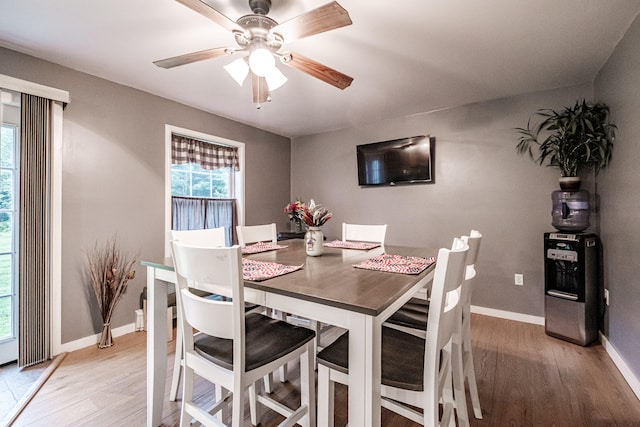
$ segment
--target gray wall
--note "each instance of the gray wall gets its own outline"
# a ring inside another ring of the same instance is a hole
[[[311,197],[332,210],[335,216],[323,228],[328,238],[340,238],[342,222],[388,224],[388,243],[437,247],[450,246],[453,237],[468,233],[472,229],[479,229],[485,236],[478,262],[478,275],[473,297],[473,304],[485,307],[538,316],[544,316],[543,293],[543,233],[551,230],[551,192],[558,188],[559,173],[554,169],[542,168],[527,158],[518,155],[515,150],[518,135],[512,128],[526,125],[529,115],[540,108],[560,108],[580,97],[591,98],[592,85],[587,84],[470,105],[441,111],[385,120],[335,132],[295,139],[292,144],[292,196]],[[436,137],[436,184],[372,188],[360,188],[357,183],[355,145],[411,136],[428,133]],[[523,273],[525,285],[521,287],[514,285],[514,273]]]
[[[640,17],[636,19],[595,80],[595,92],[598,98],[609,104],[613,121],[618,127],[617,138],[611,166],[599,176],[599,190],[601,198],[601,234],[604,251],[604,273],[605,285],[610,291],[610,306],[606,314],[608,338],[638,378],[640,377],[640,281],[637,268],[640,251],[640,225],[638,221],[640,209],[640,175],[637,168],[640,163],[640,57]]]
[[[9,50],[0,48],[0,73],[69,91],[71,100],[64,112],[62,263],[62,344],[99,332],[101,324],[93,294],[85,277],[86,253],[97,241],[101,242],[117,233],[124,249],[147,258],[161,259],[164,255],[164,164],[165,160],[164,143],[165,123],[246,143],[246,224],[287,220],[282,211],[289,198],[290,140],[286,138],[259,130],[143,92]],[[112,326],[117,327],[133,322],[133,312],[138,306],[139,295],[146,281],[146,270],[138,265],[137,274],[115,312]]]

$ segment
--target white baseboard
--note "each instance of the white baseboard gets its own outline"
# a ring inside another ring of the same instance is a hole
[[[89,336],[73,341],[61,344],[60,353],[73,351],[93,345],[97,345],[100,339],[101,333]],[[117,328],[112,329],[112,336],[115,338],[135,331],[135,323],[131,323]]]
[[[511,320],[527,323],[539,325],[545,325],[545,318],[540,316],[536,316],[501,310],[471,305],[471,312],[473,313]]]
[[[600,333],[600,341],[608,354],[638,399],[640,400],[640,379],[634,375],[633,371],[629,368],[624,360],[620,355],[612,344],[608,340],[606,336]]]

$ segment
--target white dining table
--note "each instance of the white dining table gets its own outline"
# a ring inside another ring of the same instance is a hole
[[[383,322],[413,296],[432,281],[435,264],[418,274],[406,274],[368,270],[353,267],[353,265],[384,253],[408,256],[431,257],[436,255],[435,249],[387,245],[369,250],[326,248],[321,256],[313,257],[306,255],[303,240],[296,239],[279,242],[285,248],[245,256],[252,259],[291,265],[304,265],[299,271],[258,282],[245,281],[245,300],[271,308],[349,330],[349,372],[348,409],[349,425],[353,427],[376,427],[380,425],[381,331]],[[177,282],[171,258],[156,261],[141,261],[147,270],[147,426],[161,426],[167,368],[167,295],[169,284]]]

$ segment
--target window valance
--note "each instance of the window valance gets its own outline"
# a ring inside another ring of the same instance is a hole
[[[198,163],[204,169],[209,170],[223,168],[231,168],[236,171],[239,171],[239,157],[237,148],[208,142],[176,134],[172,134],[172,164]]]

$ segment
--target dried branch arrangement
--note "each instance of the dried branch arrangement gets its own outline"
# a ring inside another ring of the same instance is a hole
[[[118,246],[117,238],[113,237],[102,246],[97,243],[87,255],[90,273],[91,284],[96,296],[103,322],[102,332],[98,347],[103,348],[112,346],[113,342],[110,323],[116,305],[126,289],[128,281],[135,277],[134,265],[137,261],[137,257],[123,252]]]

